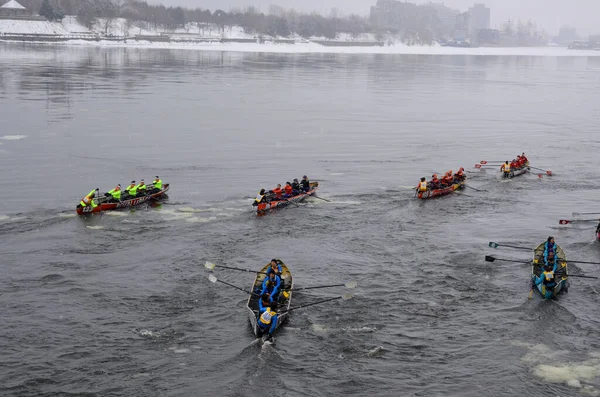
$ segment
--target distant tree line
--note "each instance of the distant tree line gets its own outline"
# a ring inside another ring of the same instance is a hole
[[[145,1],[125,0],[20,0],[22,4],[30,10],[35,10],[49,20],[60,20],[66,15],[75,15],[83,25],[90,27],[100,19],[108,26],[116,18],[124,18],[134,26],[170,30],[185,27],[195,23],[201,30],[212,29],[212,25],[222,32],[233,26],[240,26],[249,34],[289,37],[293,32],[303,37],[320,36],[333,39],[338,33],[343,32],[356,36],[372,30],[367,18],[356,15],[343,16],[338,9],[332,9],[330,15],[324,16],[317,13],[307,14],[273,5],[269,7],[268,13],[261,12],[255,7],[248,7],[244,9],[232,9],[228,12],[220,9],[214,11],[198,8],[192,9],[180,7],[166,7],[162,5],[150,5]]]

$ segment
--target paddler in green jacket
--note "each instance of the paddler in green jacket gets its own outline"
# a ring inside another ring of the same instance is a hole
[[[137,187],[137,194],[138,196],[142,196],[146,195],[146,191],[147,187],[144,182],[144,179],[141,179],[140,183]]]
[[[128,193],[130,197],[128,198],[135,198],[137,194],[137,186],[135,182],[135,180],[133,180],[130,185],[126,188],[126,192]]]
[[[91,204],[92,208],[98,207],[97,206],[97,205],[94,201],[95,195],[96,197],[96,192],[100,192],[99,191],[98,187],[89,193],[80,201],[79,205],[82,207],[86,207]]]
[[[153,182],[153,188],[150,192],[151,194],[159,192],[161,189],[162,191],[162,185],[163,183],[159,176],[155,176],[155,178]]]
[[[107,191],[107,195],[111,196],[111,199],[108,201],[111,202],[117,202],[121,201],[121,186],[119,183],[116,187],[108,192]]]

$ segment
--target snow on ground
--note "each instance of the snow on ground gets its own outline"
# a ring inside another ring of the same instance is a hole
[[[62,26],[68,31],[72,33],[88,33],[92,32],[88,28],[84,26],[77,20],[76,16],[65,16],[61,22]]]
[[[70,33],[59,23],[37,20],[20,20],[0,19],[0,35],[7,34],[46,34],[67,35]]]
[[[385,54],[438,55],[470,55],[493,56],[542,56],[565,57],[589,56],[600,57],[600,51],[570,50],[563,47],[534,47],[500,48],[487,47],[473,48],[464,48],[433,46],[411,46],[399,44],[390,46],[358,47],[342,47],[324,46],[314,43],[278,44],[236,43],[162,43],[139,40],[127,40],[127,42],[118,42],[101,40],[97,42],[93,42],[82,40],[71,40],[63,43],[45,43],[49,45],[61,45],[142,48],[173,49],[180,49],[208,51],[251,52],[274,53],[327,53],[350,54]]]

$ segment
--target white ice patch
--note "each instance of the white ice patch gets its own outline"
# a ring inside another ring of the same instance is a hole
[[[0,139],[5,140],[19,140],[23,139],[27,137],[26,135],[7,135],[0,137]]]
[[[520,359],[530,364],[534,364],[533,374],[544,381],[551,383],[556,383],[565,384],[570,387],[577,388],[584,388],[587,395],[600,395],[600,392],[590,385],[582,386],[581,381],[591,382],[600,377],[600,353],[596,352],[592,352],[588,353],[589,359],[579,362],[564,362],[567,360],[561,359],[569,352],[562,350],[556,350],[542,344],[531,344],[517,341],[513,341],[513,345],[524,347],[529,351]]]
[[[85,227],[93,230],[102,230],[105,228],[102,226],[87,226]]]
[[[10,217],[6,215],[0,215],[0,221],[5,221],[10,219]]]
[[[193,223],[205,223],[213,221],[217,219],[216,217],[203,218],[201,217],[191,217],[184,219],[188,222]]]

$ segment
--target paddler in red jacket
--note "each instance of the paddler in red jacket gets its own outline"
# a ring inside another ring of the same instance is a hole
[[[293,192],[293,189],[290,182],[286,182],[286,184],[284,188],[285,195],[283,196],[286,198],[291,197]]]
[[[277,184],[277,187],[272,190],[272,192],[277,199],[281,198],[282,192],[281,184]]]
[[[522,153],[521,157],[524,162],[527,163],[528,161],[528,160],[524,153]]]
[[[432,178],[429,183],[430,189],[432,190],[439,189],[440,187],[440,182],[437,176],[437,174],[433,174],[432,177]]]
[[[453,179],[453,177],[452,170],[449,170],[442,178],[442,184],[446,185],[446,187],[452,185]]]
[[[458,172],[454,175],[454,180],[458,182],[464,181],[466,178],[466,176],[464,174],[464,169],[465,168],[461,167]]]

